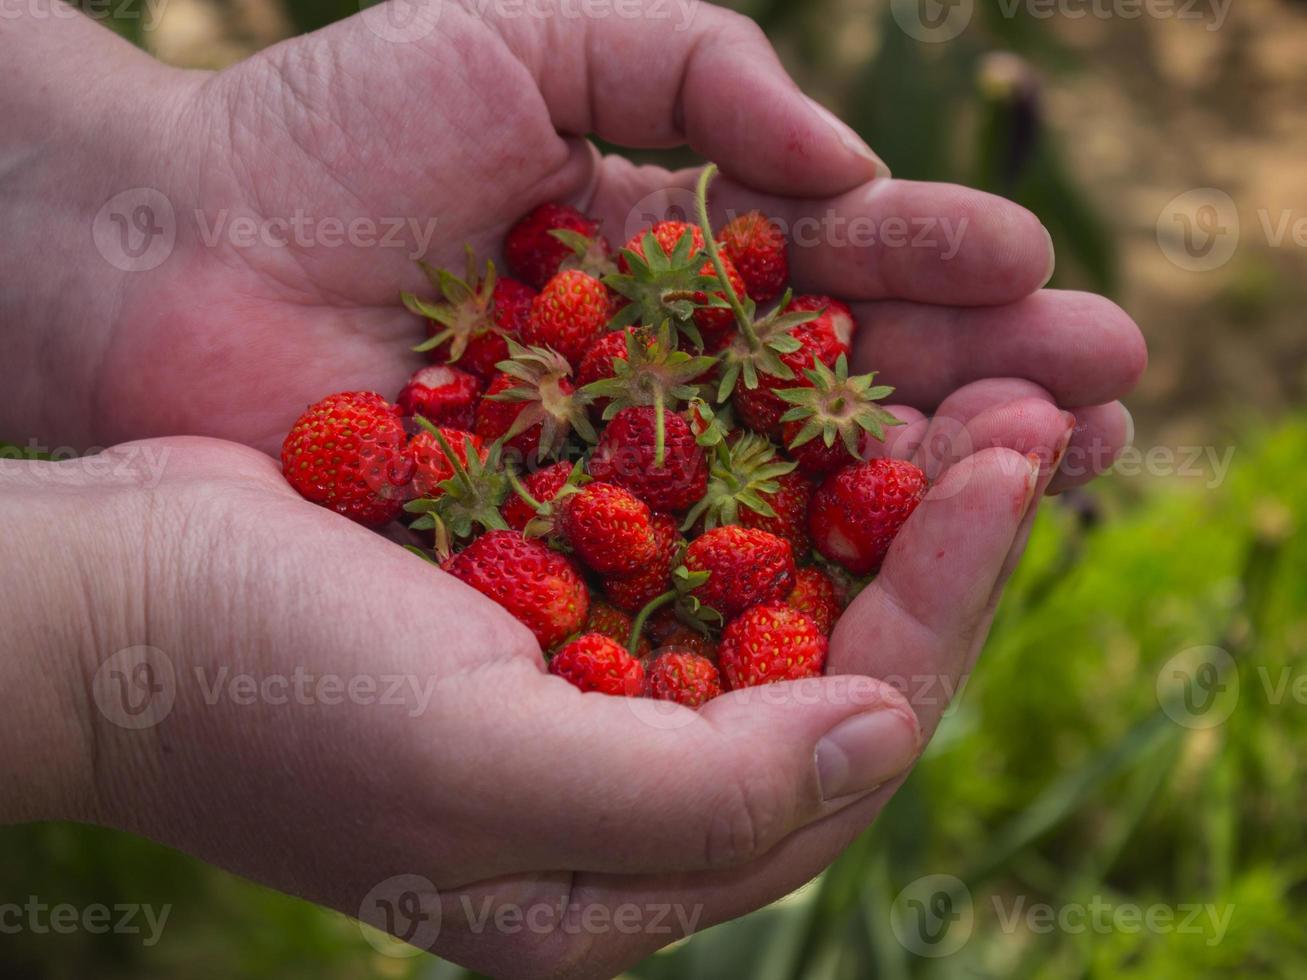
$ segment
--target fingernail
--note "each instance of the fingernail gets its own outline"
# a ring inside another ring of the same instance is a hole
[[[861,138],[850,127],[824,106],[809,96],[804,97],[817,114],[821,116],[836,134],[842,144],[852,152],[872,162],[875,168],[875,174],[878,179],[890,178],[891,174],[888,167]]]
[[[1030,470],[1027,480],[1023,512],[1028,512],[1033,501],[1042,470],[1042,462],[1037,452],[1030,452],[1026,457]]]
[[[1073,413],[1065,411],[1062,414],[1066,427],[1065,432],[1054,454],[1050,468],[1050,472],[1056,472],[1062,463],[1074,434],[1077,421]]]
[[[853,794],[870,792],[911,767],[919,751],[920,737],[917,721],[899,710],[881,709],[846,719],[825,735],[816,747],[815,758],[822,799],[828,801]]]
[[[1047,273],[1039,287],[1041,289],[1048,285],[1054,274],[1056,266],[1056,256],[1055,247],[1050,233],[1047,228],[1041,226],[1047,241],[1048,258]]]
[[[1135,441],[1136,431],[1133,416],[1128,407],[1122,404],[1122,410],[1125,415],[1126,428],[1123,448],[1129,448],[1133,446]]]

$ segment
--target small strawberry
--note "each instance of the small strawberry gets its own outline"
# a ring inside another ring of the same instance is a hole
[[[590,593],[572,561],[539,541],[510,530],[492,530],[482,535],[443,564],[444,570],[491,598],[531,630],[543,650],[548,650],[579,630],[588,615]]]
[[[572,207],[558,203],[545,203],[537,207],[510,229],[505,239],[504,250],[509,269],[517,276],[536,289],[540,289],[561,270],[568,268],[581,268],[597,276],[606,272],[611,261],[611,247],[599,232],[599,223]]]
[[[408,441],[397,408],[378,395],[370,392],[350,392],[333,395],[309,407],[287,434],[280,457],[287,482],[304,498],[367,526],[380,526],[397,518],[405,501],[411,496],[412,461],[408,449]]]
[[[635,406],[619,411],[604,430],[588,464],[589,474],[597,480],[623,486],[639,497],[654,511],[676,513],[687,510],[703,497],[707,486],[707,464],[703,450],[698,444],[685,419],[668,411],[657,412],[653,406]],[[663,450],[661,465],[657,464],[660,442]]]
[[[534,300],[521,338],[528,345],[549,348],[561,354],[574,367],[580,365],[587,351],[606,331],[612,313],[610,297],[606,286],[599,280],[579,270],[565,270],[550,280]]]
[[[787,541],[768,532],[735,526],[725,526],[708,531],[691,542],[685,552],[684,565],[691,573],[708,573],[707,580],[693,589],[692,594],[704,605],[714,610],[728,622],[753,605],[782,602],[793,588],[796,568],[791,548]]]
[[[771,517],[752,508],[742,508],[739,515],[739,522],[742,526],[767,531],[789,541],[797,560],[806,560],[812,547],[808,529],[808,511],[814,487],[810,480],[798,472],[789,472],[776,478],[777,487],[776,491],[759,493],[760,498],[772,511]]]
[[[509,343],[510,359],[500,362],[501,373],[494,378],[479,406],[474,431],[487,441],[504,440],[507,446],[531,460],[555,456],[564,448],[569,432],[574,429],[585,439],[593,442],[597,437],[587,415],[588,399],[576,392],[570,380],[571,367],[560,354],[540,348],[524,348],[515,343]]]
[[[665,514],[655,514],[651,521],[656,544],[655,556],[628,576],[609,576],[603,583],[604,590],[610,602],[619,609],[635,615],[654,599],[669,590],[672,572],[676,565],[684,542],[675,519]]]
[[[867,453],[869,440],[884,441],[886,427],[901,424],[900,420],[876,403],[894,391],[889,386],[873,386],[874,374],[849,377],[846,356],[840,355],[833,371],[820,361],[806,372],[808,386],[783,389],[774,394],[790,407],[780,419],[782,437],[802,471],[817,478],[862,457]]]
[[[430,337],[414,350],[430,353],[433,361],[442,364],[454,364],[484,379],[492,376],[497,363],[508,356],[507,339],[518,335],[534,291],[522,283],[497,277],[493,264],[488,262],[484,277],[478,279],[472,253],[469,248],[467,277],[461,280],[450,272],[419,263],[441,298],[431,303],[410,293],[401,294],[404,305],[412,312],[427,319]]]
[[[789,605],[756,605],[728,624],[723,633],[719,654],[719,663],[729,689],[734,690],[782,681],[820,676],[825,665],[828,641],[810,617]]]
[[[525,475],[521,482],[524,488],[533,499],[542,504],[549,504],[568,481],[573,469],[573,463],[561,461]],[[502,514],[508,526],[521,532],[536,515],[536,511],[517,492],[509,495],[502,508]]]
[[[878,570],[895,536],[923,498],[927,485],[924,473],[912,463],[894,459],[875,459],[852,464],[830,475],[814,495],[810,510],[810,532],[817,551],[855,575],[866,575]]]
[[[566,680],[584,692],[596,692],[617,696],[637,697],[641,694],[644,684],[644,670],[639,660],[635,659],[621,644],[606,636],[591,632],[582,636],[563,647],[549,660],[549,672]]]
[[[724,253],[733,263],[743,281],[745,293],[757,303],[763,304],[778,298],[783,291],[789,275],[785,236],[778,225],[756,209],[733,219],[718,232],[717,237]]]
[[[780,359],[792,377],[788,379],[765,373],[760,376],[756,387],[740,386],[736,388],[733,403],[740,420],[755,431],[777,438],[781,433],[780,420],[790,406],[779,392],[787,389],[811,387],[812,383],[806,372],[819,364],[833,367],[840,356],[848,355],[848,347],[838,342],[830,324],[813,321],[799,324],[790,329],[789,335],[798,345],[797,349],[780,354]]]
[[[658,555],[658,545],[652,525],[652,516],[647,505],[629,491],[613,484],[592,482],[561,498],[557,508],[557,529],[583,563],[598,574],[615,576],[630,575],[644,567]]]
[[[418,370],[399,394],[397,403],[405,416],[421,415],[437,426],[468,430],[473,426],[477,404],[481,394],[482,384],[477,377],[462,370],[444,365],[431,365]]]
[[[611,332],[604,334],[590,346],[578,366],[576,373],[576,383],[579,388],[598,382],[611,379],[616,376],[614,361],[627,359],[627,338],[636,334],[635,328],[629,327],[624,330]]]
[[[836,584],[826,572],[814,565],[797,570],[795,585],[786,600],[786,604],[808,615],[814,622],[823,635],[830,636],[842,609]]]
[[[715,662],[718,652],[716,643],[708,636],[680,621],[672,607],[665,607],[656,612],[648,621],[646,632],[652,645],[660,652],[672,649],[682,649]]]
[[[708,701],[722,694],[721,682],[717,667],[711,661],[688,650],[670,649],[660,654],[647,669],[644,690],[645,696],[658,700],[672,701],[696,710]]]
[[[827,332],[834,338],[834,342],[845,350],[850,349],[858,329],[858,324],[851,309],[846,303],[828,296],[804,294],[794,297],[786,306],[787,312],[803,312],[814,311],[819,313],[818,319],[811,321],[812,329]],[[826,363],[834,363],[829,354],[821,359]]]
[[[583,629],[583,633],[596,633],[606,636],[625,647],[629,641],[633,623],[632,617],[601,599],[592,597],[589,614]],[[642,659],[651,655],[652,648],[648,639],[643,636],[639,639],[635,655]]]
[[[414,463],[413,488],[418,496],[436,499],[445,492],[440,485],[455,476],[456,468],[438,439],[432,432],[424,430],[416,434],[410,442],[410,448]],[[480,438],[473,434],[459,429],[440,427],[439,432],[445,444],[455,455],[462,466],[467,467],[471,452],[485,462],[487,454]]]

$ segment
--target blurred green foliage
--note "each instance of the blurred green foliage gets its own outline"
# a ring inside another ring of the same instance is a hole
[[[1212,490],[1152,482],[1140,500],[1108,481],[1094,526],[1086,526],[1082,507],[1048,506],[1006,599],[980,667],[912,777],[876,824],[819,881],[769,909],[708,931],[653,958],[632,973],[644,980],[733,976],[772,978],[892,978],[961,976],[1139,978],[1307,975],[1300,924],[1307,911],[1307,848],[1299,757],[1307,732],[1307,704],[1277,695],[1282,681],[1307,675],[1307,538],[1293,532],[1307,523],[1307,419],[1250,438],[1223,484]],[[75,902],[170,902],[174,908],[160,944],[145,949],[136,936],[7,936],[0,959],[32,977],[79,977],[94,963],[98,977],[431,977],[433,959],[399,960],[374,951],[352,920],[241,881],[149,842],[97,829],[47,823],[0,831],[0,895]],[[922,875],[956,874],[970,890],[974,932],[955,954],[938,958],[917,956],[894,937],[890,912],[900,891]],[[1226,932],[1202,918],[1193,933],[1174,930],[1042,931],[1008,921],[1022,905],[1079,906],[1094,902],[1164,906],[1182,915],[1190,902],[1232,907]],[[1237,666],[1237,700],[1228,721],[1208,728],[1183,726],[1165,711],[1167,666],[1182,651],[1211,643],[1229,652]],[[444,965],[435,976],[463,975]]]

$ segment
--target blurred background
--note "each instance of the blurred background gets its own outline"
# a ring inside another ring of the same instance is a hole
[[[1307,520],[1307,323],[1307,6],[1283,0],[865,0],[744,0],[731,4],[761,23],[802,85],[856,127],[900,177],[956,181],[1000,193],[1033,208],[1052,232],[1059,256],[1054,286],[1105,291],[1136,317],[1150,342],[1152,365],[1133,401],[1137,446],[1109,479],[1046,508],[978,671],[911,779],[880,820],[821,878],[773,907],[673,946],[631,972],[637,978],[1177,977],[1307,977],[1307,846],[1300,758],[1307,740]],[[408,956],[347,918],[257,887],[148,842],[96,829],[52,824],[0,830],[0,894],[7,901],[172,905],[160,942],[129,934],[7,935],[0,939],[0,975],[19,978],[461,977],[464,971],[425,955]],[[173,64],[214,68],[360,9],[353,0],[87,0],[109,25]]]

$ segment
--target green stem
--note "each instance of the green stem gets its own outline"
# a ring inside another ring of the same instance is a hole
[[[662,468],[665,463],[665,437],[664,398],[661,386],[657,386],[654,391],[655,423],[655,445],[654,468]]]
[[[760,350],[761,344],[750,317],[731,284],[708,216],[706,200],[708,187],[718,171],[716,164],[708,164],[700,175],[696,192],[696,202],[699,222],[704,236],[706,248],[712,260],[725,296],[734,314],[741,331],[753,351]]]
[[[678,593],[674,589],[661,595],[652,600],[638,613],[633,622],[631,632],[627,646],[628,651],[632,656],[636,655],[644,626],[651,615],[659,609],[676,599]]]
[[[506,477],[515,493],[538,514],[544,509],[545,505],[532,496],[522,483],[511,466],[506,466],[504,472]]]

